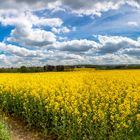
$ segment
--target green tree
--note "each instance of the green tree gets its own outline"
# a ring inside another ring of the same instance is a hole
[[[19,70],[21,73],[27,73],[28,72],[28,68],[25,66],[21,66]]]

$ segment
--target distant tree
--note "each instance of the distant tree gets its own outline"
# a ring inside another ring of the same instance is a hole
[[[19,70],[21,73],[27,73],[28,72],[28,68],[25,66],[21,66]]]
[[[45,67],[44,65],[44,71],[55,71],[55,66],[50,65],[46,65]]]
[[[64,66],[63,65],[60,65],[56,66],[56,71],[64,71]]]
[[[47,66],[44,66],[43,69],[44,72],[48,71],[47,70]]]

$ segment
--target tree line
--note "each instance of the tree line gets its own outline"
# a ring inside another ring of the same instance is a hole
[[[30,67],[22,66],[19,68],[12,68],[14,67],[8,68],[0,68],[0,73],[27,73],[42,72],[54,72],[67,71],[71,71],[75,68],[73,66],[69,66],[59,65],[55,66],[51,65],[47,65],[42,67],[40,66],[37,67],[33,66],[35,67]]]
[[[140,65],[139,64],[125,65],[94,65],[84,64],[86,65],[82,64],[84,65],[56,65],[58,66],[51,65],[39,66],[38,67],[36,66],[32,67],[22,66],[19,68],[13,68],[15,67],[7,68],[0,68],[0,73],[27,73],[42,72],[55,72],[68,71],[72,71],[76,68],[93,68],[99,70],[106,70],[121,69],[140,69]]]

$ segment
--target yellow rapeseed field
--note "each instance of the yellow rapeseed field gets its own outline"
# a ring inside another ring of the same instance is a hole
[[[61,139],[73,139],[71,140],[90,139],[130,139],[134,137],[139,139],[140,133],[140,70],[120,70],[98,71],[90,69],[91,70],[86,70],[70,72],[53,72],[47,73],[25,74],[0,74],[0,106],[4,111],[19,117],[23,119],[32,125],[37,127],[46,132],[51,132],[56,135]]]

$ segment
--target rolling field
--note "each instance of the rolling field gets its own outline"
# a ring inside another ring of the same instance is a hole
[[[98,71],[90,69],[91,70],[86,70],[70,72],[54,72],[46,73],[24,74],[0,74],[0,108],[5,112],[7,112],[26,121],[29,125],[34,126],[47,134],[51,133],[59,139],[83,140],[106,139],[140,139],[140,70],[122,70]]]

